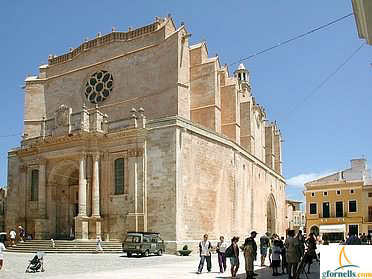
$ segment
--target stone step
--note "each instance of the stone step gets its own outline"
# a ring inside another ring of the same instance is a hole
[[[13,247],[8,247],[8,252],[30,253],[34,253],[37,251],[43,251],[47,253],[96,253],[96,241],[77,241],[59,240],[55,240],[55,247],[53,248],[50,240],[29,240],[22,243],[17,243],[17,246]],[[105,253],[122,253],[122,246],[121,242],[117,241],[102,241],[101,244],[103,249]]]

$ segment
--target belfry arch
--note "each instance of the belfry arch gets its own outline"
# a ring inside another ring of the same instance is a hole
[[[267,232],[269,232],[272,234],[277,233],[276,222],[277,215],[277,211],[276,202],[274,197],[271,193],[268,197],[266,204],[266,208],[267,226]]]

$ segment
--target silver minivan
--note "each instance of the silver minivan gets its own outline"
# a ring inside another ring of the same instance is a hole
[[[140,255],[147,257],[150,254],[155,254],[161,256],[165,249],[164,241],[161,238],[159,233],[147,232],[128,232],[123,245],[123,252],[127,254],[128,257],[131,257],[133,254]]]

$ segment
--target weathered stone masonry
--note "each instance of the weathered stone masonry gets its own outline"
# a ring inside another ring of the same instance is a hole
[[[47,65],[41,65],[39,76],[27,78],[25,89],[24,134],[20,147],[10,150],[8,157],[8,189],[5,222],[6,230],[22,225],[37,239],[94,239],[100,235],[104,240],[123,239],[127,231],[144,230],[161,232],[169,250],[174,251],[186,243],[194,247],[204,233],[209,233],[212,240],[222,235],[229,237],[235,235],[246,236],[252,228],[262,233],[266,231],[285,233],[285,181],[281,174],[281,135],[276,123],[267,124],[266,113],[252,95],[248,70],[241,64],[231,77],[227,66],[221,66],[218,57],[208,57],[206,42],[189,46],[189,32],[183,24],[177,29],[171,17],[163,19],[157,18],[153,24],[126,32],[113,32],[89,41],[61,56],[50,56]]]

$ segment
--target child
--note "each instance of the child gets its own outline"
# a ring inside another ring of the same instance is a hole
[[[281,254],[280,241],[276,240],[274,240],[274,244],[272,248],[272,260],[273,276],[281,275],[278,272],[278,267],[280,267],[280,256]]]

